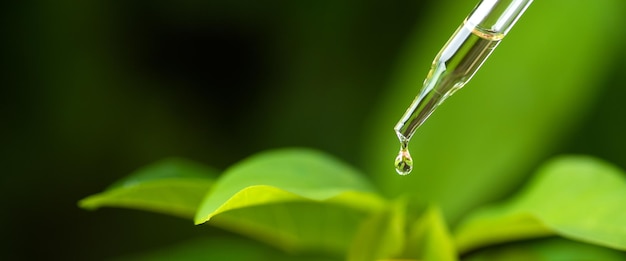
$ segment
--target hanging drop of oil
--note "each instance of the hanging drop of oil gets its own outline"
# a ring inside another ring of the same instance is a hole
[[[413,161],[409,152],[408,147],[408,142],[403,142],[401,146],[401,148],[395,160],[395,168],[397,173],[401,175],[407,175],[412,171],[413,165]]]

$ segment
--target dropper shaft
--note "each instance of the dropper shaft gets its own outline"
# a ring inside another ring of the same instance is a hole
[[[469,81],[507,33],[532,2],[532,0],[482,0],[474,9],[440,51],[434,60],[421,90],[400,120],[394,128],[401,142],[408,142],[415,132],[445,99],[452,95],[455,91],[461,88]]]

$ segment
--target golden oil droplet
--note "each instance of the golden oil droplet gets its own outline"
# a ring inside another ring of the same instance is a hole
[[[401,148],[395,160],[395,168],[397,173],[401,175],[407,175],[412,171],[413,165],[413,161],[410,154],[408,150],[408,141],[402,143]]]

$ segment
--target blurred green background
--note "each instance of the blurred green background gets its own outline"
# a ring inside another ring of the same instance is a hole
[[[361,1],[353,0],[282,1],[228,0],[140,1],[16,1],[4,4],[2,19],[5,30],[1,52],[4,65],[0,109],[2,139],[0,184],[2,248],[0,254],[2,260],[38,259],[69,260],[91,260],[119,256],[160,247],[209,234],[219,236],[228,233],[206,226],[194,226],[186,220],[135,211],[106,209],[94,213],[78,209],[75,202],[83,197],[102,190],[109,184],[145,164],[170,156],[182,156],[223,169],[236,161],[261,150],[287,146],[306,146],[326,151],[368,172],[368,158],[362,151],[377,151],[366,142],[372,134],[394,141],[393,125],[371,128],[383,107],[396,112],[383,117],[395,123],[417,92],[388,94],[408,45],[417,41],[433,48],[414,74],[422,79],[438,49],[477,2],[468,0],[454,1],[451,13],[441,14],[441,6],[430,0]],[[625,30],[615,23],[611,36],[595,37],[590,41],[613,43],[597,63],[589,64],[590,74],[579,74],[580,81],[592,83],[595,91],[574,116],[578,121],[546,147],[544,157],[563,153],[582,153],[598,156],[626,169],[626,73]],[[561,43],[563,53],[577,58],[575,37]],[[443,32],[429,32],[430,25],[443,23],[453,25]],[[383,98],[405,96],[391,110]],[[543,44],[530,41],[529,49],[508,51],[532,53]],[[391,163],[396,153],[380,152],[381,161]],[[538,28],[521,27],[511,30],[511,37]],[[558,67],[544,74],[557,79],[562,75]],[[572,18],[581,23],[604,16]],[[490,66],[513,75],[504,64]],[[459,95],[480,87],[470,83]],[[534,15],[550,23],[553,17]],[[530,161],[529,171],[541,161]],[[589,37],[588,32],[581,31],[579,37]],[[553,82],[551,77],[536,82]],[[508,46],[505,39],[500,48]]]

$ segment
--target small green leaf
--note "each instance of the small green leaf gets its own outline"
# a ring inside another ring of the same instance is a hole
[[[386,208],[373,214],[361,224],[349,251],[347,261],[371,261],[378,260],[382,258],[391,258],[399,256],[404,248],[406,234],[405,233],[405,219],[406,203],[401,200],[393,203]]]
[[[431,261],[457,261],[457,256],[454,244],[444,219],[438,207],[431,206],[426,211],[421,218],[414,223],[411,229],[407,246],[407,255],[418,260]]]
[[[621,261],[625,260],[624,253],[619,251],[598,246],[568,240],[561,238],[551,238],[547,239],[534,240],[527,242],[509,244],[502,246],[490,247],[471,254],[467,257],[466,261],[500,261],[504,260],[509,261],[586,261],[591,260],[614,261]]]
[[[373,188],[364,178],[361,174],[352,168],[322,153],[310,150],[300,149],[282,149],[259,154],[241,162],[226,171],[203,201],[195,219],[196,224],[204,223],[217,214],[230,210],[246,207],[274,203],[294,201],[324,201],[366,211],[379,208],[383,205],[383,200],[375,192]]]
[[[589,157],[577,156],[558,158],[546,165],[519,196],[503,204],[480,210],[472,215],[461,224],[455,237],[458,248],[463,252],[486,245],[522,239],[538,237],[554,234],[571,239],[618,249],[626,250],[626,209],[623,204],[626,200],[626,185],[623,172],[604,162]]]
[[[166,159],[143,168],[115,183],[105,191],[88,197],[79,201],[79,207],[92,210],[102,207],[119,207],[139,209],[169,214],[186,218],[192,218],[195,213],[200,202],[213,183],[214,179],[217,175],[217,171],[187,160],[179,159]]]

